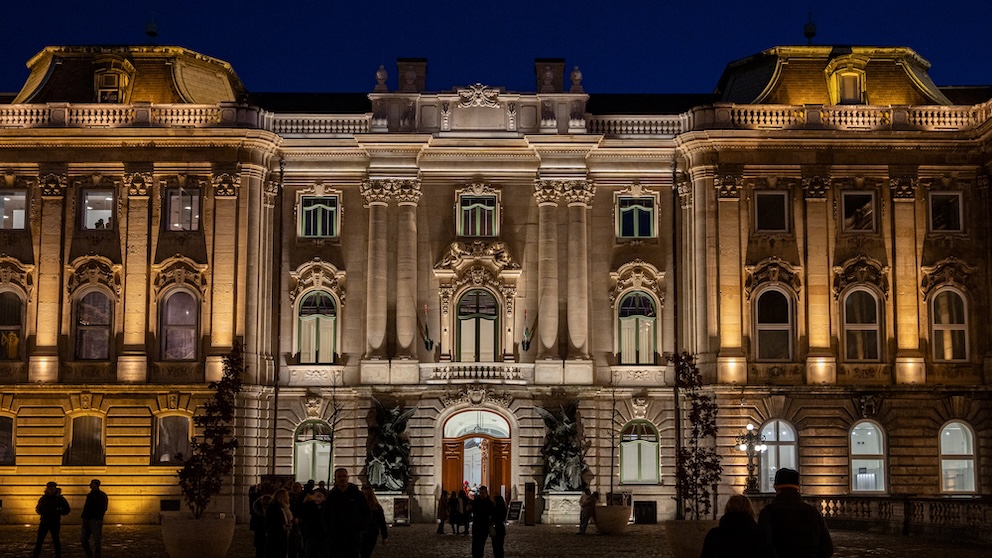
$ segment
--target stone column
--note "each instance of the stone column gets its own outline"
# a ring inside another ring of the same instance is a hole
[[[566,314],[569,340],[568,357],[576,359],[588,359],[589,293],[588,268],[588,235],[587,214],[595,192],[595,185],[584,180],[568,182],[563,195],[568,207],[568,252],[567,303]]]
[[[392,194],[393,185],[391,180],[372,179],[364,181],[360,189],[365,201],[365,205],[369,210],[369,225],[366,273],[366,350],[365,359],[380,359],[386,357],[387,287],[386,273],[387,269],[387,217],[388,201]]]
[[[893,236],[892,251],[894,263],[893,272],[895,331],[897,350],[895,362],[895,380],[897,384],[921,384],[926,382],[925,365],[920,349],[919,326],[919,264],[917,259],[916,220],[916,208],[918,180],[914,177],[890,178],[893,203]]]
[[[535,195],[539,208],[538,239],[538,272],[537,359],[558,359],[558,327],[559,323],[558,248],[557,214],[558,202],[563,190],[563,182],[556,180],[537,180]]]
[[[396,304],[396,329],[398,354],[405,358],[416,359],[418,355],[417,270],[417,209],[422,190],[419,180],[404,180],[397,183],[394,193],[399,209],[397,241]]]
[[[119,382],[139,383],[147,381],[147,369],[146,338],[148,330],[148,307],[149,227],[149,196],[152,192],[152,174],[137,172],[123,176],[127,199],[127,211],[126,230],[122,232],[125,239],[125,267],[123,311],[123,353],[118,357],[117,378]]]
[[[239,234],[238,217],[238,196],[241,184],[240,174],[218,173],[212,177],[213,195],[213,228],[210,264],[212,269],[211,295],[210,332],[211,348],[205,360],[206,367],[205,376],[206,381],[219,381],[223,374],[223,356],[229,352],[234,343],[237,314],[237,291],[235,287],[238,276],[237,250]]]
[[[809,352],[806,362],[806,382],[810,384],[836,384],[836,358],[831,349],[831,287],[829,245],[831,234],[829,225],[831,217],[827,197],[831,179],[815,176],[803,179],[803,185],[806,209],[805,232],[807,250],[806,265],[806,287]]]
[[[742,225],[740,215],[740,191],[743,179],[739,176],[720,176],[715,179],[718,201],[717,229],[718,235],[717,244],[719,248],[718,283],[715,294],[718,301],[719,337],[720,346],[717,361],[717,382],[722,383],[746,383],[745,359],[742,349],[742,287],[741,272],[743,263],[741,250]]]
[[[28,383],[53,383],[59,380],[58,340],[60,328],[60,303],[66,298],[61,296],[63,273],[62,267],[65,225],[63,221],[65,193],[68,181],[65,174],[50,174],[38,178],[41,191],[41,217],[36,297],[38,301],[35,349],[29,357]],[[66,300],[66,312],[70,311],[70,302]]]
[[[265,180],[269,169],[256,165],[243,165],[247,175],[248,188],[244,193],[247,223],[246,261],[245,314],[244,318],[245,336],[245,356],[249,377],[260,383],[265,377],[271,365],[270,331],[274,317],[271,310],[272,292],[272,271],[274,240],[280,238],[273,230],[273,210],[280,185],[277,174],[274,180]]]

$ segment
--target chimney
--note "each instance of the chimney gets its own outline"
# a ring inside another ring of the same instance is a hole
[[[561,58],[537,58],[535,61],[535,69],[537,88],[537,93],[559,93],[563,92],[563,80],[565,64],[565,59]]]
[[[399,92],[424,92],[426,85],[427,58],[397,58]]]

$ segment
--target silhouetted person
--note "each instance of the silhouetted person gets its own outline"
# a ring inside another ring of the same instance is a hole
[[[97,479],[92,479],[89,485],[90,491],[86,497],[82,512],[81,543],[83,551],[87,558],[102,558],[102,532],[104,516],[108,508],[108,495],[100,489],[101,481]],[[90,546],[90,540],[91,536],[94,544],[94,550]]]
[[[334,483],[328,494],[327,501],[324,508],[324,520],[333,549],[333,557],[338,558],[358,558],[360,554],[361,538],[361,533],[370,518],[370,511],[366,498],[357,486],[349,482],[349,471],[344,468],[337,468],[334,473]]]
[[[777,471],[774,486],[777,496],[761,510],[759,517],[759,526],[771,542],[779,558],[829,558],[833,553],[833,543],[822,516],[816,508],[803,502],[800,495],[800,477],[798,472],[792,469],[782,468]]]
[[[507,505],[504,499],[501,495],[494,496],[494,507],[492,523],[493,527],[491,531],[493,554],[494,558],[504,558],[504,545],[506,534]]]
[[[494,511],[494,504],[489,498],[488,490],[486,486],[480,486],[476,495],[472,502],[473,523],[472,524],[472,558],[484,558],[486,540],[490,535],[490,528],[493,524]]]
[[[39,558],[45,537],[50,532],[52,536],[52,540],[56,558],[61,558],[60,530],[62,517],[70,512],[69,504],[61,494],[56,482],[47,482],[45,491],[37,503],[36,510],[40,517],[40,522],[33,554],[34,558]]]
[[[707,533],[700,558],[720,558],[731,556],[738,558],[774,558],[776,555],[764,532],[759,529],[755,519],[753,506],[749,498],[744,495],[734,495],[727,502],[724,515],[720,520],[719,526],[712,529]]]
[[[380,535],[384,545],[388,538],[388,531],[383,509],[374,493],[374,489],[369,484],[362,487],[361,491],[367,502],[370,510],[370,517],[362,532],[361,539],[361,558],[370,558]]]

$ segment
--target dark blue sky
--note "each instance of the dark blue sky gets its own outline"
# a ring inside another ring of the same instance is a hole
[[[397,56],[428,58],[427,89],[444,90],[477,82],[521,91],[534,91],[534,57],[563,57],[569,68],[578,64],[584,75],[583,84],[587,92],[703,93],[712,91],[726,63],[777,45],[806,44],[801,30],[811,8],[818,28],[815,44],[860,44],[911,47],[932,63],[931,76],[938,85],[992,85],[992,0],[896,1],[777,0],[645,1],[537,0],[517,2],[467,1],[284,0],[280,2],[253,0],[89,0],[49,0],[23,1],[5,0],[0,35],[0,91],[17,92],[27,76],[26,61],[47,45],[148,43],[143,30],[152,12],[160,33],[155,43],[180,45],[230,62],[250,91],[368,92],[375,85],[374,71],[383,63],[395,85]]]

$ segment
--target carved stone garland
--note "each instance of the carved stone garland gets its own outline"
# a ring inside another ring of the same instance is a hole
[[[876,286],[886,298],[888,298],[889,284],[888,279],[889,267],[883,265],[878,261],[865,255],[859,255],[848,260],[841,266],[834,267],[833,294],[835,300],[839,299],[840,294],[851,284],[870,284]]]
[[[177,285],[186,286],[198,294],[201,300],[206,296],[207,288],[206,270],[209,267],[205,264],[199,264],[181,254],[177,254],[152,267],[153,279],[153,286],[157,295],[170,286]]]
[[[923,276],[921,289],[924,299],[928,299],[935,289],[942,286],[951,286],[966,290],[970,275],[978,271],[977,267],[972,266],[952,256],[941,260],[932,266],[922,266]]]
[[[764,283],[778,283],[786,285],[797,293],[801,287],[801,282],[798,271],[798,267],[792,265],[776,256],[771,256],[752,266],[745,266],[747,277],[745,284],[745,295],[748,300],[756,288]]]
[[[660,272],[656,267],[639,259],[623,264],[616,272],[611,272],[611,278],[615,285],[610,292],[610,298],[611,306],[615,306],[621,295],[630,290],[643,290],[653,293],[662,306],[665,300],[665,294],[662,283],[664,278],[664,273]]]
[[[318,256],[300,265],[296,270],[290,273],[291,281],[289,295],[291,304],[304,292],[313,289],[325,290],[333,293],[341,305],[344,306],[346,294],[343,287],[345,272],[339,270],[330,263],[322,261]]]
[[[87,285],[103,285],[112,290],[119,300],[121,292],[121,265],[112,263],[109,259],[101,256],[86,256],[75,259],[68,267],[67,295],[71,296],[78,288]]]

